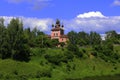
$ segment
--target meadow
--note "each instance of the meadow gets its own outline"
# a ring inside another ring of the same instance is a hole
[[[120,78],[119,76],[120,72],[120,63],[118,62],[116,63],[106,62],[103,60],[99,58],[93,57],[95,56],[90,57],[88,54],[84,54],[83,58],[78,58],[74,57],[73,60],[66,62],[60,62],[60,64],[54,64],[48,61],[45,57],[46,54],[53,55],[58,54],[62,54],[64,53],[66,49],[63,50],[62,48],[53,48],[55,49],[49,48],[45,48],[41,49],[37,48],[32,48],[31,51],[31,60],[28,62],[21,62],[9,59],[1,60],[0,61],[0,80],[109,80],[119,80]],[[89,48],[84,48],[86,51],[86,53],[88,53],[92,50]],[[115,50],[116,49],[119,51],[120,46],[115,46]]]
[[[69,40],[65,42],[67,43],[66,44],[63,42],[59,42],[58,39],[54,39],[48,38],[48,35],[35,28],[32,31],[30,28],[24,29],[23,24],[18,18],[16,19],[12,19],[8,25],[6,27],[4,24],[4,19],[1,19],[0,26],[0,80],[107,80],[120,80],[120,76],[119,78],[120,72],[120,34],[117,34],[115,30],[106,32],[106,36],[105,40],[102,40],[100,34],[96,32],[91,31],[90,33],[87,33],[83,31],[82,32],[78,32],[70,31],[67,35]],[[60,23],[57,19],[56,24]],[[60,45],[60,47],[57,46]]]

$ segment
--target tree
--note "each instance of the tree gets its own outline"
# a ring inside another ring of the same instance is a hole
[[[28,41],[28,45],[31,47],[33,47],[33,41],[30,39],[34,39],[30,36],[32,35],[30,28],[28,28],[24,30],[24,35],[25,37]]]
[[[118,59],[119,61],[120,55],[114,51],[113,43],[109,42],[106,42],[106,43],[98,45],[93,46],[93,51],[95,51],[91,54],[97,57],[99,57],[105,61],[108,62],[108,61],[111,62],[116,62]]]
[[[43,48],[51,46],[50,45],[50,41],[48,37],[47,39],[47,36],[43,34],[39,34],[39,36],[38,34],[35,41],[37,46],[38,47]]]
[[[106,39],[113,38],[117,38],[117,34],[116,31],[112,30],[114,31],[110,31],[106,32],[106,38],[105,36]]]
[[[10,50],[10,46],[8,42],[8,38],[7,31],[4,25],[4,19],[2,17],[0,20],[0,57],[3,59],[11,57],[11,55],[9,51]]]
[[[117,31],[112,30],[114,31],[110,31],[106,32],[106,37],[105,38],[106,40],[115,44],[118,44],[119,42],[119,35],[115,32]]]
[[[30,50],[28,45],[28,41],[25,37],[25,35],[23,31],[23,26],[22,22],[19,21],[19,19],[12,19],[8,25],[7,32],[8,30],[8,38],[10,47],[10,51],[9,51],[13,59],[23,61],[28,61],[29,59],[30,54]]]
[[[58,39],[52,39],[51,42],[52,47],[55,47],[59,45],[59,43]]]
[[[89,34],[90,40],[90,44],[93,45],[99,45],[100,44],[102,39],[101,38],[101,37],[98,33],[94,32],[90,32],[90,36]]]
[[[81,32],[79,32],[78,35],[77,44],[80,46],[89,45],[89,34],[88,34],[83,31]]]
[[[77,33],[73,31],[72,31],[67,34],[70,42],[72,44],[77,44]]]
[[[65,45],[65,43],[63,42],[61,42],[59,43],[61,47],[64,47]]]
[[[67,50],[69,51],[76,56],[80,58],[84,55],[79,51],[79,47],[76,45],[70,43],[69,45],[68,43]]]

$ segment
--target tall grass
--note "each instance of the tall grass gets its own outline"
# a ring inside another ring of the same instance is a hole
[[[28,62],[24,62],[14,61],[10,59],[2,60],[0,60],[0,80],[71,80],[73,79],[92,80],[97,78],[95,76],[102,76],[104,79],[101,80],[108,79],[108,77],[116,74],[120,74],[120,63],[114,63],[106,62],[103,60],[102,59],[93,57],[94,58],[89,58],[88,54],[91,52],[91,48],[82,48],[79,50],[86,50],[82,52],[86,52],[83,54],[86,55],[88,57],[84,58],[78,58],[74,57],[73,60],[66,63],[62,62],[58,65],[55,65],[46,60],[44,56],[47,54],[51,55],[58,54],[63,54],[66,49],[54,48],[56,49],[49,49],[51,48],[45,49],[44,49],[35,48],[31,49],[31,60]],[[120,47],[116,46],[118,47],[115,47],[116,50],[119,50]],[[113,77],[119,78],[118,75],[116,76]],[[100,78],[98,80],[102,79],[99,77]],[[110,78],[113,80],[115,79]]]

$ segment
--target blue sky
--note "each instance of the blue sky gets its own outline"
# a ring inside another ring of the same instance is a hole
[[[60,19],[65,26],[66,33],[72,30],[79,32],[80,31],[84,31],[88,32],[91,31],[95,31],[102,34],[103,33],[106,31],[113,30],[117,30],[115,31],[120,32],[120,0],[1,0],[0,3],[0,16],[4,18],[5,18],[5,24],[8,24],[12,17],[20,17],[23,21],[25,27],[31,27],[32,29],[35,27],[36,27],[42,31],[50,33],[48,32],[50,32],[51,24],[54,23],[57,18]]]
[[[52,18],[56,19],[57,18],[66,19],[70,19],[76,17],[76,15],[91,11],[98,11],[102,12],[105,16],[119,16],[120,14],[120,10],[119,12],[120,8],[118,4],[118,6],[113,5],[114,1],[119,1],[117,0],[1,0],[0,5],[0,12],[1,10],[0,15],[3,16],[22,16],[29,17],[46,18]]]

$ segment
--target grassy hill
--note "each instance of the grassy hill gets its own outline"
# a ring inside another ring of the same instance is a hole
[[[60,49],[56,49],[58,48],[53,49],[47,48],[49,49],[45,49],[33,48],[32,51],[31,56],[32,54],[31,60],[28,62],[22,62],[16,61],[9,59],[4,60],[0,60],[0,80],[75,80],[73,79],[82,80],[92,80],[97,78],[97,80],[105,80],[107,79],[112,80],[116,79],[114,80],[120,79],[120,77],[118,77],[120,73],[120,63],[118,62],[116,63],[106,62],[103,60],[99,58],[94,57],[89,57],[88,55],[84,55],[84,57],[82,58],[78,58],[74,57],[73,60],[66,62],[59,62],[61,63],[57,65],[52,63],[48,61],[45,57],[46,54],[52,55],[59,54],[64,54],[62,53],[66,50]],[[115,49],[117,49],[119,51],[120,46],[116,46]],[[90,49],[86,49],[87,51],[85,52],[89,53],[90,51]],[[103,77],[100,77],[101,76]]]

